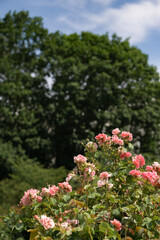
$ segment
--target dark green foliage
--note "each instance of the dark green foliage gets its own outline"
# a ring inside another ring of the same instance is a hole
[[[80,35],[76,34],[66,35],[58,32],[50,34],[43,26],[41,17],[30,18],[28,12],[22,12],[16,13],[8,13],[4,19],[0,20],[0,38],[1,42],[0,51],[0,137],[4,143],[10,141],[17,150],[17,154],[20,155],[22,150],[30,158],[40,161],[43,165],[48,166],[55,156],[57,167],[63,165],[69,168],[73,168],[73,156],[82,150],[80,143],[87,137],[91,138],[100,132],[106,130],[107,132],[116,127],[127,130],[133,133],[134,141],[137,152],[153,154],[158,158],[160,151],[159,147],[160,133],[159,119],[160,113],[159,103],[160,89],[159,76],[155,67],[148,65],[148,56],[144,54],[138,49],[130,45],[128,40],[123,41],[114,34],[110,39],[107,34],[99,36],[88,32],[82,32]],[[46,79],[49,77],[53,80],[52,89],[48,88]]]
[[[50,149],[51,142],[48,133],[48,127],[47,123],[49,103],[47,84],[44,75],[44,66],[43,59],[41,59],[41,49],[44,41],[48,33],[43,27],[41,18],[30,18],[27,12],[22,12],[18,13],[8,13],[3,20],[0,21],[0,39],[1,43],[0,50],[0,137],[5,142],[11,141],[14,147],[23,149],[28,157],[37,159],[45,165],[47,165],[51,158]]]
[[[67,174],[67,171],[62,167],[56,169],[50,168],[51,169],[46,169],[37,162],[35,162],[31,160],[25,160],[19,159],[18,163],[14,163],[12,167],[12,171],[13,173],[9,175],[9,178],[4,179],[0,181],[0,197],[1,201],[0,208],[1,213],[6,211],[10,206],[18,204],[25,191],[32,188],[40,189],[48,184],[49,185],[58,184],[58,182],[64,181]]]
[[[58,167],[62,164],[72,165],[70,158],[81,150],[80,142],[87,137],[91,138],[96,134],[102,131],[111,131],[111,129],[118,127],[122,129],[128,130],[133,133],[133,137],[140,136],[134,140],[134,144],[138,144],[141,139],[141,146],[136,145],[137,151],[144,152],[148,152],[154,154],[158,157],[159,152],[160,128],[159,124],[160,108],[160,89],[159,76],[154,67],[148,64],[148,57],[135,47],[130,46],[128,40],[123,41],[115,35],[110,40],[107,34],[100,36],[86,32],[79,34],[72,34],[68,36],[58,33],[50,34],[50,41],[48,43],[47,51],[44,52],[46,59],[52,63],[47,70],[54,79],[52,90],[53,94],[52,101],[55,107],[55,113],[53,117],[55,125],[55,129],[53,133],[55,141],[55,147]]]

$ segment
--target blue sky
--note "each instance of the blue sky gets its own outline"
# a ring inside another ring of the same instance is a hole
[[[75,32],[79,33],[82,31],[88,31],[99,34],[105,34],[107,31],[111,36],[114,32],[123,39],[130,37],[130,43],[135,46],[141,49],[143,53],[146,53],[149,57],[149,64],[156,66],[158,71],[160,72],[160,0],[0,0],[0,18],[3,18],[9,10],[14,11],[28,10],[31,17],[40,16],[43,18],[44,25],[50,32],[54,32],[58,30],[63,33],[69,34]]]

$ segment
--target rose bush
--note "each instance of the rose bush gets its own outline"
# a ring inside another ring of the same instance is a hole
[[[49,186],[45,187],[40,190],[34,189],[30,189],[24,193],[19,205],[20,209],[18,223],[19,228],[27,230],[30,234],[30,240],[34,239],[38,240],[42,239],[46,240],[59,239],[73,239],[77,240],[94,239],[124,239],[128,240],[147,239],[160,239],[160,164],[156,162],[149,166],[145,166],[145,158],[141,155],[135,155],[133,152],[133,147],[131,143],[133,137],[131,133],[125,131],[121,131],[117,128],[112,131],[112,136],[108,136],[104,133],[98,134],[95,138],[95,142],[87,141],[84,145],[85,156],[80,154],[74,157],[76,168],[67,176],[66,181],[58,184],[58,186]]]

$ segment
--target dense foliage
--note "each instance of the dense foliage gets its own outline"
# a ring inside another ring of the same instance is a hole
[[[48,185],[40,190],[36,189],[30,189],[26,191],[21,199],[19,213],[5,220],[4,228],[1,229],[1,239],[6,240],[11,239],[15,239],[15,236],[22,236],[21,233],[30,233],[30,240],[50,240],[54,239],[79,240],[84,240],[89,239],[94,240],[103,239],[108,240],[121,239],[126,240],[159,239],[160,235],[160,165],[157,161],[151,165],[145,166],[145,159],[141,154],[137,155],[133,154],[132,134],[125,131],[121,132],[118,128],[112,131],[112,136],[108,136],[104,133],[100,134],[95,137],[97,143],[89,141],[85,145],[85,156],[80,154],[74,157],[74,161],[77,166],[74,171],[68,174],[65,182],[58,183],[58,185]],[[76,188],[72,188],[72,182]]]
[[[66,165],[69,168],[73,167],[72,156],[81,151],[81,142],[87,137],[91,138],[98,132],[106,129],[109,131],[118,125],[133,132],[137,146],[137,151],[151,153],[158,156],[160,152],[159,146],[160,134],[159,117],[160,113],[159,104],[160,86],[158,72],[157,74],[155,67],[148,65],[148,57],[135,47],[131,46],[127,40],[123,41],[115,35],[110,39],[107,34],[99,36],[88,32],[82,32],[80,35],[76,34],[66,35],[58,32],[49,34],[47,30],[43,27],[42,19],[38,17],[30,18],[28,12],[21,12],[8,13],[4,18],[0,20],[0,38],[1,42],[0,51],[0,138],[5,143],[10,141],[20,154],[22,149],[28,157],[36,159],[47,167],[55,157],[56,166]],[[47,81],[48,76],[52,83],[51,89],[48,88]]]
[[[117,125],[133,133],[134,137],[134,144],[136,153],[147,153],[149,159],[159,161],[160,151],[160,126],[159,122],[160,110],[160,89],[159,76],[155,67],[148,65],[148,57],[135,47],[130,46],[128,39],[123,41],[114,34],[110,39],[107,34],[99,36],[88,32],[77,34],[66,35],[58,32],[50,33],[43,26],[41,17],[30,17],[28,12],[21,11],[7,14],[0,22],[0,141],[0,175],[1,209],[5,207],[5,199],[9,197],[6,189],[11,189],[10,204],[17,200],[21,192],[30,187],[32,182],[34,187],[41,186],[42,182],[36,177],[43,174],[45,182],[51,183],[51,179],[56,182],[56,172],[62,180],[65,172],[56,171],[44,168],[64,166],[69,169],[74,167],[72,156],[83,152],[81,142],[88,137],[92,139],[98,132],[110,131]],[[24,181],[26,177],[24,169],[32,174]],[[20,187],[16,192],[16,186]]]

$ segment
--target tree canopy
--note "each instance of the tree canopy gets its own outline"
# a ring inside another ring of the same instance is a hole
[[[148,56],[135,47],[130,45],[128,40],[123,40],[114,34],[111,38],[107,34],[99,35],[88,32],[84,32],[77,34],[66,35],[59,32],[49,33],[43,26],[42,18],[37,17],[31,18],[28,12],[23,11],[18,13],[8,13],[4,18],[0,20],[0,39],[1,43],[0,50],[0,138],[4,143],[11,142],[19,155],[23,152],[29,157],[41,162],[46,166],[49,166],[55,158],[56,163],[56,167],[63,165],[69,168],[73,168],[73,156],[83,150],[80,143],[87,138],[91,138],[100,132],[108,132],[117,127],[125,129],[132,132],[135,137],[140,136],[134,139],[135,148],[137,152],[146,152],[158,157],[160,150],[160,125],[159,121],[160,111],[160,88],[159,75],[155,67],[148,64]],[[50,89],[47,84],[47,79],[53,82]]]

